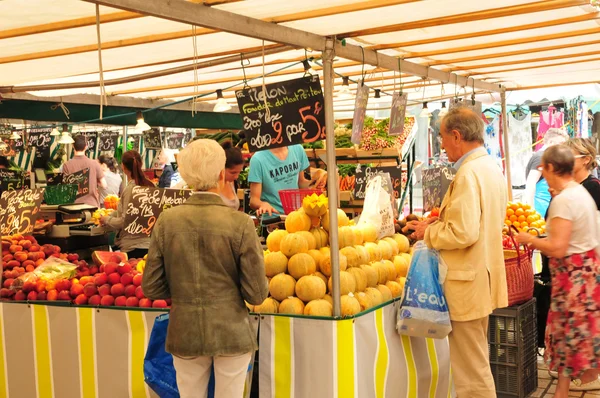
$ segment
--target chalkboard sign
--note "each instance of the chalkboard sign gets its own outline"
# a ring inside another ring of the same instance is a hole
[[[351,141],[358,146],[361,142],[362,132],[364,126],[364,122],[369,95],[369,86],[364,85],[364,81],[358,84],[357,92],[355,100],[355,108],[353,117],[352,132]]]
[[[99,144],[99,148],[100,152],[115,152],[119,138],[119,132],[111,131],[103,131],[100,135]]]
[[[143,138],[144,140],[144,145],[146,149],[162,149],[162,136],[160,130],[155,127],[144,134]]]
[[[266,85],[266,94],[262,87],[249,88],[236,91],[236,95],[250,152],[258,151],[304,143],[311,143],[325,138],[325,115],[323,109],[324,103],[323,94],[318,76],[314,75],[292,80]],[[267,106],[270,112],[265,112],[265,94]]]
[[[89,167],[82,170],[71,174],[63,174],[62,179],[62,184],[73,184],[78,185],[78,190],[76,198],[80,198],[90,193],[90,176]]]
[[[451,99],[449,109],[457,108],[458,107],[462,107],[467,108],[473,110],[476,114],[481,115],[482,113],[482,103],[479,101],[475,101],[474,105],[472,99],[468,98],[463,99],[459,98],[456,98],[452,100]]]
[[[132,135],[128,136],[128,143],[127,147],[128,149],[131,144],[133,150],[140,152],[141,135]]]
[[[440,207],[443,199],[448,189],[450,184],[454,178],[455,170],[446,166],[441,167],[436,167],[422,170],[423,202],[423,211],[426,212],[431,211],[433,208]]]
[[[98,132],[94,131],[90,131],[92,132],[85,132],[84,135],[85,135],[87,144],[88,152],[95,153],[97,145],[98,139]]]
[[[389,129],[389,135],[395,136],[398,135],[402,135],[404,131],[405,118],[408,95],[407,93],[401,93],[396,92],[393,94],[392,101]]]
[[[168,133],[167,142],[167,148],[170,149],[174,150],[181,149],[183,146],[184,139],[185,135],[183,133],[179,133],[171,132],[173,133]]]
[[[402,183],[402,169],[395,166],[389,166],[387,167],[363,167],[359,170],[357,169],[355,177],[355,184],[353,192],[353,197],[361,200],[365,198],[365,193],[368,181],[375,176],[379,174],[388,173],[390,176],[392,186],[388,188],[388,180],[383,177],[383,187],[388,193],[393,194],[394,199],[398,199],[401,197]]]
[[[49,152],[52,140],[50,134],[52,130],[51,128],[32,128],[28,130],[27,143],[28,147],[36,148],[36,158],[40,158],[44,157],[46,152]]]
[[[17,190],[23,188],[24,177],[21,171],[4,169],[0,169],[0,191]]]
[[[63,182],[63,173],[53,173],[55,174],[50,174],[46,175],[47,183],[48,186],[61,185]]]
[[[165,189],[150,187],[134,186],[132,194],[132,198],[127,206],[124,223],[124,233],[135,236],[150,236],[154,225],[160,214],[164,210],[184,203],[191,195],[192,191],[188,190]]]
[[[1,156],[10,157],[16,156],[17,154],[23,150],[23,130],[16,130],[16,133],[22,137],[17,140],[10,139],[10,135],[6,134],[0,138],[7,144],[7,148],[3,149],[0,154]]]
[[[0,232],[3,236],[17,234],[27,235],[33,232],[36,221],[39,215],[39,210],[43,197],[43,189],[27,189],[21,190],[4,191],[0,197]]]

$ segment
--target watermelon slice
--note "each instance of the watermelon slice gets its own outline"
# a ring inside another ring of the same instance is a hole
[[[119,264],[124,263],[128,261],[128,257],[126,253],[122,252],[95,251],[94,251],[92,255],[92,259],[97,266],[105,265],[105,264],[110,262]]]

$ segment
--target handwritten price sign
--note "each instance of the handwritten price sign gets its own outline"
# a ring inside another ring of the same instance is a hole
[[[89,167],[82,170],[71,174],[63,174],[62,179],[62,184],[73,184],[78,186],[77,198],[80,198],[84,196],[89,194],[90,190],[90,178]]]
[[[111,131],[105,131],[100,134],[99,144],[99,148],[100,152],[114,152],[116,148],[119,137],[119,133]]]
[[[371,179],[377,175],[381,175],[388,173],[390,177],[390,181],[386,178],[382,178],[383,187],[388,193],[392,195],[394,199],[398,199],[401,197],[402,185],[402,171],[399,167],[392,166],[386,167],[364,167],[359,171],[356,172],[355,186],[353,192],[353,197],[356,199],[364,199],[367,184]],[[391,182],[391,186],[387,185]]]
[[[424,212],[427,212],[436,207],[440,207],[443,199],[448,189],[450,184],[454,178],[455,170],[449,167],[433,167],[435,168],[424,169],[422,172],[423,200],[424,201],[423,208]]]
[[[361,142],[362,132],[364,126],[364,122],[369,96],[369,87],[362,82],[358,84],[356,97],[355,100],[355,109],[353,117],[353,121],[351,141],[358,146]]]
[[[144,144],[145,148],[150,149],[161,149],[162,147],[162,138],[160,130],[155,128],[151,130],[144,134],[143,138],[144,140]]]
[[[52,129],[48,128],[33,128],[28,131],[27,143],[28,147],[36,148],[36,157],[40,158],[44,157],[45,152],[49,151],[51,144],[52,138],[50,135]]]
[[[3,135],[1,139],[7,144],[7,148],[6,148],[0,152],[0,156],[11,157],[15,156],[23,150],[24,143],[23,142],[23,130],[16,130],[16,132],[21,138],[17,140],[9,139],[10,135]]]
[[[265,90],[261,87],[240,90],[235,92],[247,137],[250,152],[254,152],[273,148],[289,146],[294,144],[309,143],[325,139],[325,117],[323,109],[324,103],[323,94],[318,76],[308,76],[297,79],[266,85]]]
[[[392,104],[391,109],[389,131],[389,135],[402,135],[404,131],[405,118],[408,95],[407,93],[402,93],[394,92],[392,99]]]
[[[129,202],[125,211],[124,232],[130,235],[137,236],[150,236],[154,225],[160,214],[164,210],[184,203],[191,195],[191,190],[180,190],[135,186],[133,189],[132,200]]]
[[[0,191],[16,190],[23,188],[24,177],[22,173],[18,171],[5,169],[0,169]]]
[[[3,192],[0,198],[0,234],[7,235],[20,234],[24,235],[32,233],[37,219],[39,215],[39,210],[43,197],[43,189],[28,189],[24,190],[15,190]]]

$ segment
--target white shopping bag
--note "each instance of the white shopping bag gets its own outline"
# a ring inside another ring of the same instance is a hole
[[[375,226],[378,234],[378,239],[393,235],[395,231],[394,226],[394,214],[390,196],[382,186],[382,175],[376,175],[368,181],[365,194],[365,198],[362,212],[359,220],[358,225],[368,223]]]

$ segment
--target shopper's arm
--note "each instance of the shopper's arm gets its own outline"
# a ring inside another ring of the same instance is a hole
[[[167,299],[171,297],[168,281],[166,277],[166,272],[164,264],[162,241],[162,231],[161,218],[160,215],[152,231],[150,245],[142,282],[142,286],[145,296],[153,300],[162,299]]]
[[[262,183],[250,183],[250,207],[256,210],[257,215],[268,213],[270,216],[273,213],[279,213],[273,206],[268,203],[261,200],[262,190]]]
[[[566,256],[571,236],[572,228],[572,221],[566,219],[555,217],[550,220],[550,230],[552,231],[549,237],[544,239],[537,238],[527,233],[522,232],[518,235],[517,240],[520,243],[526,244],[534,249],[539,250],[548,257],[558,258],[562,258]]]
[[[268,297],[268,283],[265,274],[263,252],[254,226],[254,222],[248,217],[247,223],[244,227],[240,241],[239,255],[240,269],[240,281],[242,297],[250,304],[257,305],[261,304]]]
[[[300,172],[298,176],[298,184],[299,188],[305,189],[309,187],[311,181],[308,179],[306,179],[305,174],[306,171],[310,172],[310,169],[308,169]]]

